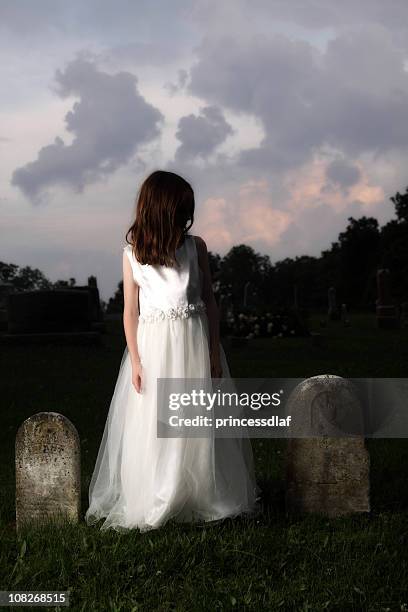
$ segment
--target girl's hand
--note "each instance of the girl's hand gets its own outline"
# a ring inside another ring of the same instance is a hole
[[[210,353],[211,372],[211,376],[214,378],[221,378],[222,376],[222,369],[220,355],[219,351],[214,351]]]
[[[140,362],[138,362],[133,365],[132,363],[132,383],[135,389],[138,393],[141,393],[142,377],[142,370],[143,370],[142,366]]]

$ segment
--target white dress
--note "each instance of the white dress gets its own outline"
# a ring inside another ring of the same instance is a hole
[[[202,280],[194,237],[187,234],[183,245],[177,249],[176,256],[181,265],[179,269],[158,265],[140,264],[135,258],[129,245],[123,248],[130,261],[134,279],[139,286],[139,323],[137,329],[137,344],[142,367],[142,394],[137,393],[131,381],[131,363],[127,345],[124,351],[89,490],[89,506],[84,518],[89,526],[104,518],[101,529],[113,528],[118,531],[135,528],[145,531],[159,527],[171,519],[178,521],[215,521],[245,513],[253,514],[259,511],[259,490],[255,479],[251,444],[247,438],[216,438],[212,435],[206,438],[157,438],[156,378],[205,378],[211,381],[211,370],[209,352],[209,328],[205,305],[201,298]],[[224,377],[231,377],[223,347],[220,343],[221,363]]]

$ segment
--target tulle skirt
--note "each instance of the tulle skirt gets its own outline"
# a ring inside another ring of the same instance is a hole
[[[260,491],[255,478],[251,444],[248,438],[216,438],[212,433],[202,438],[192,437],[164,438],[157,436],[157,378],[203,378],[211,382],[208,318],[205,313],[197,313],[187,318],[165,319],[153,322],[139,322],[137,329],[137,343],[142,366],[142,394],[136,391],[131,381],[132,369],[127,346],[124,351],[89,490],[89,506],[84,517],[89,526],[103,519],[100,529],[112,528],[118,531],[137,528],[141,531],[158,528],[171,519],[190,522],[217,521],[242,514],[256,514],[259,510]],[[223,378],[231,377],[223,347],[220,345],[222,372]]]

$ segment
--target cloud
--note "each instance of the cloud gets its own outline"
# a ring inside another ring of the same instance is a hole
[[[153,40],[158,32],[160,33],[159,43],[165,38],[176,40],[182,38],[182,32],[188,38],[189,25],[186,21],[190,8],[189,3],[184,0],[173,0],[169,2],[152,3],[147,0],[140,0],[136,2],[129,0],[88,0],[84,2],[77,0],[64,3],[53,0],[41,0],[37,3],[26,0],[3,0],[0,4],[0,29],[25,35],[42,37],[45,33],[49,34],[53,32],[60,37],[66,38],[72,36],[80,38],[81,32],[94,39],[98,37],[105,43],[115,36],[118,41],[137,39]]]
[[[228,250],[234,243],[234,236],[229,225],[226,222],[229,217],[229,207],[225,198],[208,198],[203,203],[198,212],[195,231],[202,235],[207,243],[208,249],[217,252],[223,252]]]
[[[279,243],[280,238],[292,221],[292,213],[279,208],[274,201],[268,182],[264,180],[251,180],[239,183],[234,201],[223,198],[208,198],[202,204],[197,220],[197,229],[209,242],[210,248],[219,251],[226,251],[236,244],[242,243],[254,245],[262,251],[269,251]]]
[[[339,158],[334,160],[326,167],[326,176],[334,185],[338,185],[343,188],[349,187],[357,183],[361,175],[359,168],[354,164],[350,163],[345,159]]]
[[[229,168],[222,166],[215,172],[215,164],[209,167],[201,178],[197,171],[191,184],[196,188],[196,200],[199,204],[196,216],[195,231],[207,239],[209,248],[223,254],[235,244],[247,243],[260,252],[270,254],[273,261],[286,257],[304,254],[319,255],[322,249],[329,248],[331,243],[346,226],[348,216],[378,216],[378,212],[383,208],[386,196],[382,187],[377,184],[376,177],[368,175],[367,168],[359,161],[349,161],[344,158],[335,158],[338,164],[332,166],[334,160],[330,156],[320,155],[300,167],[287,170],[278,180],[265,173],[263,177],[243,179],[235,166]],[[349,186],[343,186],[329,178],[330,172]],[[218,176],[218,172],[224,172],[224,182]]]
[[[328,205],[332,210],[342,214],[357,202],[366,215],[380,203],[384,201],[385,194],[381,187],[372,183],[364,167],[360,162],[352,164],[343,159],[330,161],[320,157],[298,169],[287,172],[284,179],[288,192],[286,207],[298,215],[303,211]]]
[[[159,46],[155,40],[132,42],[133,43],[115,45],[95,55],[97,62],[106,66],[121,66],[122,69],[131,69],[152,66],[162,66],[176,63],[182,59],[182,53],[183,49],[181,40],[176,47],[174,40],[164,38]],[[179,73],[186,72],[180,68]]]
[[[286,22],[310,29],[337,28],[351,25],[354,26],[369,23],[378,23],[396,30],[406,30],[407,26],[408,8],[405,0],[394,0],[390,3],[386,3],[382,0],[344,0],[340,3],[336,0],[314,0],[307,2],[303,0],[293,0],[286,2],[279,0],[235,0],[231,3],[221,3],[216,0],[202,0],[195,4],[191,14],[196,21],[209,30],[213,30],[218,26],[225,30],[227,23],[229,28],[237,26],[250,25],[265,23],[267,27],[279,21],[280,28]]]
[[[233,133],[233,129],[225,119],[220,109],[215,106],[207,106],[201,109],[199,116],[192,114],[182,117],[179,121],[176,136],[181,143],[176,152],[175,157],[177,161],[194,158],[198,156],[206,158],[225,140],[227,136]]]
[[[57,226],[54,217],[76,200],[85,211],[96,193],[100,213],[112,205],[103,179],[137,156],[146,166],[165,167],[186,177],[194,187],[197,205],[196,224],[210,248],[224,252],[239,242],[248,242],[257,250],[270,253],[273,259],[305,253],[319,253],[345,228],[348,215],[371,214],[386,222],[394,213],[387,197],[404,190],[408,152],[407,92],[408,6],[405,0],[359,0],[313,0],[305,4],[304,0],[237,0],[233,2],[176,0],[170,3],[93,0],[63,4],[45,0],[38,3],[4,0],[0,8],[1,45],[5,58],[3,85],[7,95],[3,112],[10,144],[0,141],[7,154],[2,167],[4,185],[15,167],[14,182],[35,202],[53,185],[64,185],[79,191],[94,180],[100,184],[64,202],[64,192],[52,192],[58,206],[47,214],[58,234],[57,247],[72,240],[72,235]],[[127,165],[124,172],[117,172],[109,187],[125,206],[135,181],[134,166]],[[57,74],[57,94],[61,99],[47,100],[49,76],[82,48],[92,53],[92,61],[73,62]],[[26,211],[17,190],[10,189],[9,206]],[[167,118],[159,139],[149,145],[158,134],[164,114]],[[35,210],[26,227],[38,221],[39,209]],[[117,271],[110,277],[111,289],[115,287]],[[100,214],[96,229],[103,227]]]
[[[19,33],[29,33],[35,30],[48,28],[50,24],[50,20],[61,25],[61,15],[56,3],[51,0],[44,0],[40,3],[21,2],[12,0],[3,0],[0,6],[0,30],[9,30]],[[44,18],[48,15],[48,19]]]
[[[238,18],[236,5],[219,4],[208,21],[205,35],[194,51],[196,58],[189,70],[186,92],[205,103],[227,111],[244,121],[250,114],[262,125],[264,136],[259,145],[243,148],[234,156],[224,151],[196,170],[192,156],[184,156],[178,170],[188,173],[199,187],[200,212],[197,216],[197,227],[210,241],[210,246],[225,251],[235,243],[245,242],[276,257],[311,252],[317,254],[331,243],[344,228],[349,215],[378,215],[386,206],[387,191],[398,188],[403,165],[393,163],[408,158],[408,73],[405,67],[405,52],[393,29],[374,19],[333,30],[324,47],[313,44],[311,36],[304,40],[284,34],[256,30],[261,16],[253,12],[250,27],[242,29],[238,38],[233,29],[248,18],[249,7]],[[339,23],[352,24],[352,4],[347,6],[348,15],[339,15]],[[336,7],[328,2],[331,18],[335,24]],[[228,28],[217,27],[217,23],[228,23]],[[240,7],[247,4],[238,0]],[[234,12],[234,19],[227,19]]]
[[[191,68],[187,90],[204,101],[236,112],[253,114],[262,122],[265,132],[264,139],[259,147],[243,151],[237,162],[242,166],[250,166],[263,170],[270,168],[280,171],[302,165],[312,158],[316,151],[327,146],[345,155],[354,157],[369,152],[381,156],[396,148],[408,151],[408,75],[404,67],[405,56],[403,50],[396,45],[391,32],[378,24],[362,26],[358,31],[345,31],[329,42],[325,53],[303,40],[293,40],[284,35],[245,35],[238,39],[230,34],[207,35],[196,49],[197,60]]]
[[[122,72],[112,75],[101,71],[91,62],[81,57],[68,64],[64,71],[56,71],[56,93],[62,98],[74,96],[78,98],[73,107],[65,116],[66,130],[74,136],[71,144],[66,144],[60,136],[55,137],[54,142],[41,148],[36,159],[15,170],[12,176],[12,184],[20,188],[26,196],[36,202],[40,201],[43,190],[55,185],[68,186],[78,191],[82,191],[86,185],[112,173],[121,166],[128,162],[137,151],[139,146],[159,136],[159,125],[164,119],[163,115],[140,95],[137,89],[137,77],[127,72]]]
[[[177,83],[170,82],[166,82],[163,87],[168,90],[171,96],[175,94],[182,91],[185,87],[188,79],[188,71],[183,68],[178,70],[177,75]]]

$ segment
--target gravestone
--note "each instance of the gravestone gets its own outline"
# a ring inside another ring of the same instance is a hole
[[[330,287],[328,291],[328,314],[329,320],[339,320],[340,316],[339,310],[337,306],[336,297],[336,291],[335,287]]]
[[[390,273],[389,269],[379,269],[377,272],[377,299],[376,306],[377,326],[380,328],[394,328],[398,327],[398,319],[395,305],[392,300],[391,296],[390,277]]]
[[[364,443],[364,426],[362,408],[351,382],[338,376],[324,375],[310,378],[300,383],[292,392],[286,405],[286,413],[292,416],[286,455],[286,503],[287,509],[295,512],[318,513],[331,517],[370,511],[369,482],[369,455]]]
[[[92,330],[104,332],[106,329],[102,308],[101,307],[99,291],[97,284],[97,278],[91,275],[88,279],[88,284],[83,286],[76,286],[71,289],[71,291],[84,291],[89,293],[89,298],[90,302],[89,306],[90,310],[90,325]]]
[[[64,517],[77,522],[79,518],[80,508],[80,442],[77,430],[71,422],[61,414],[53,412],[40,412],[25,420],[17,431],[15,454],[16,476],[16,526],[18,531],[23,524],[44,519]]]
[[[1,335],[1,343],[19,344],[36,343],[40,344],[51,343],[86,344],[100,344],[101,332],[92,328],[92,291],[67,288],[18,292],[10,294],[7,301],[7,316],[8,324],[7,333]]]
[[[88,291],[65,289],[40,290],[19,292],[9,295],[8,304],[8,329],[9,333],[82,332],[91,330],[91,297]]]

